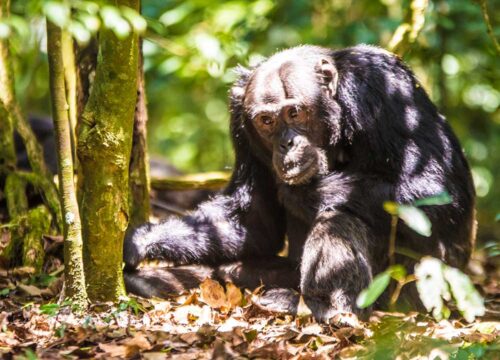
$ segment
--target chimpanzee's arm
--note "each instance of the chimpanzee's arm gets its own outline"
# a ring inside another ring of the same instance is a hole
[[[259,164],[250,160],[238,167],[229,186],[225,192],[202,204],[190,215],[180,218],[170,218],[158,224],[146,224],[136,229],[125,239],[124,250],[124,260],[128,268],[135,268],[143,259],[164,259],[178,264],[197,263],[214,264],[226,261],[239,259],[247,255],[275,255],[283,245],[285,228],[285,222],[282,207],[278,204],[274,182],[271,175]]]

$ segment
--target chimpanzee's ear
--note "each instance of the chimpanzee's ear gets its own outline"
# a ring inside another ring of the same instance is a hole
[[[336,94],[337,90],[338,82],[338,73],[332,61],[326,58],[322,58],[316,66],[315,70],[316,70],[322,89],[327,96],[332,97]]]
[[[235,70],[238,77],[230,91],[230,95],[231,105],[233,107],[238,105],[242,102],[244,97],[247,84],[252,72],[251,70],[239,65]]]

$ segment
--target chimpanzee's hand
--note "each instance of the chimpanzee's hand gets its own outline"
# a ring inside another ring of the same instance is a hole
[[[152,224],[148,223],[137,228],[131,231],[126,234],[124,242],[123,255],[123,259],[125,263],[126,268],[130,269],[134,269],[145,259],[146,255],[147,238],[146,235],[150,230]]]

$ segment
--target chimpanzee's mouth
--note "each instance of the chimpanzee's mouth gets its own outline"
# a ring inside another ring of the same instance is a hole
[[[290,168],[281,168],[277,171],[279,176],[283,181],[289,185],[298,185],[307,183],[318,171],[316,159],[312,158],[302,164],[297,164]]]

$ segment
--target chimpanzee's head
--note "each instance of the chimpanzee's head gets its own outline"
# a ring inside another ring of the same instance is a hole
[[[262,63],[249,74],[243,86],[234,85],[232,97],[238,96],[241,100],[243,115],[248,132],[270,156],[273,169],[280,180],[290,185],[297,185],[307,183],[316,175],[328,173],[327,149],[331,144],[332,128],[336,128],[332,121],[332,113],[339,113],[334,98],[337,89],[338,75],[332,60],[326,53],[320,57],[316,51],[313,56],[308,56],[307,48],[296,48],[275,55]]]

